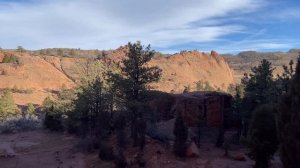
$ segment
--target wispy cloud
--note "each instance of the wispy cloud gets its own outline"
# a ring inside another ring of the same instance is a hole
[[[294,48],[298,48],[300,45],[300,40],[290,39],[261,39],[257,40],[251,39],[253,40],[249,40],[242,42],[244,43],[237,43],[221,46],[223,47],[218,47],[217,50],[222,53],[235,53],[243,51],[265,51],[274,50],[278,51],[283,50]]]
[[[245,26],[237,23],[227,23],[225,22],[221,25],[213,22],[215,18],[222,17],[220,18],[229,17],[238,13],[244,13],[254,11],[261,6],[264,1],[258,0],[188,0],[184,1],[180,0],[128,0],[124,1],[114,0],[49,0],[42,1],[32,0],[29,3],[25,1],[20,2],[16,1],[0,1],[0,46],[7,48],[13,48],[18,45],[22,45],[26,48],[35,49],[49,47],[64,47],[99,48],[104,49],[115,48],[130,41],[142,40],[145,43],[150,43],[155,47],[168,47],[193,42],[209,42],[218,40],[223,38],[224,36],[245,31]],[[192,24],[202,22],[211,24]]]

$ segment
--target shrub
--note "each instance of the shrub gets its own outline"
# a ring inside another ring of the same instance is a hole
[[[23,131],[35,130],[41,128],[42,126],[42,122],[37,117],[33,118],[29,118],[13,117],[14,118],[10,118],[0,124],[0,133],[13,133]]]
[[[36,113],[34,105],[32,103],[28,103],[26,113],[30,116],[32,117],[37,115],[36,114]]]
[[[277,150],[278,147],[277,130],[275,115],[275,110],[272,106],[268,105],[262,105],[264,106],[259,106],[254,112],[254,116],[253,116],[249,133],[249,141],[250,153],[250,157],[255,160],[255,168],[267,168],[269,164],[269,160],[274,154]]]
[[[47,109],[45,113],[44,126],[52,131],[63,131],[64,129],[62,121],[63,117],[62,119],[62,113],[54,108],[54,106],[50,107],[52,108]]]
[[[32,94],[34,90],[32,89],[20,89],[16,86],[15,86],[10,90],[14,93],[28,94]]]
[[[18,57],[11,55],[5,55],[2,61],[2,63],[18,63]]]
[[[100,159],[109,161],[114,160],[115,157],[113,153],[113,149],[111,145],[108,143],[104,141],[101,141],[99,145],[99,151],[98,156]]]

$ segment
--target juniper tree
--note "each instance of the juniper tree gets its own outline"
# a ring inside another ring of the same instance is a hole
[[[298,58],[297,66],[296,67],[296,71],[291,83],[288,93],[283,96],[280,103],[279,114],[279,136],[281,144],[280,147],[281,155],[281,159],[283,164],[285,168],[298,168],[300,164],[300,109],[300,59]]]
[[[277,129],[275,115],[275,108],[270,105],[263,105],[256,108],[256,109],[253,114],[254,114],[253,119],[252,117],[251,125],[249,133],[249,141],[250,153],[250,157],[255,160],[255,168],[268,168],[270,159],[274,154],[277,151],[278,147]]]

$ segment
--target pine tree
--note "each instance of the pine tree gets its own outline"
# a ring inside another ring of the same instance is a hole
[[[242,78],[242,83],[245,87],[244,91],[244,97],[242,103],[243,111],[242,115],[243,125],[243,136],[246,137],[247,135],[249,124],[251,119],[252,113],[255,109],[257,107],[264,104],[271,103],[275,103],[278,99],[276,91],[275,83],[273,79],[273,72],[274,68],[272,68],[271,64],[272,63],[268,61],[264,59],[263,58],[260,65],[251,69],[252,73],[249,75],[245,74],[243,80]]]
[[[270,158],[274,155],[278,148],[277,128],[276,123],[275,114],[276,112],[274,108],[270,105],[262,105],[257,108],[254,112],[254,116],[253,116],[249,133],[249,140],[250,154],[251,158],[255,160],[256,161],[255,166],[255,168],[268,168]]]
[[[188,136],[188,129],[183,120],[182,116],[180,115],[176,117],[176,119],[173,132],[175,136],[175,140],[173,148],[174,148],[174,151],[177,156],[184,157],[186,154],[186,143]]]
[[[277,84],[278,94],[281,95],[283,93],[287,93],[289,89],[290,84],[295,72],[294,69],[294,65],[293,67],[294,63],[292,59],[289,63],[289,66],[283,65],[282,67],[284,71],[283,72],[281,75],[277,75],[276,86]]]
[[[78,94],[78,99],[75,100],[75,113],[76,111],[78,117],[81,130],[81,134],[84,138],[87,135],[95,136],[99,136],[102,137],[106,135],[110,120],[108,114],[107,100],[106,97],[102,81],[98,78],[96,80],[91,82],[86,86],[82,86],[81,90]]]
[[[280,110],[279,117],[279,136],[281,144],[280,148],[281,154],[281,159],[285,168],[298,168],[300,164],[300,109],[300,60],[298,57],[298,62],[296,67],[296,71],[290,86],[288,93],[283,96],[280,105],[279,112]]]
[[[4,89],[3,94],[3,95],[0,99],[0,122],[2,119],[2,121],[6,119],[8,117],[17,115],[18,111],[18,109],[15,103],[14,102],[11,92],[9,89]]]
[[[122,67],[122,71],[127,80],[129,84],[130,85],[128,89],[129,93],[128,95],[128,99],[135,101],[140,100],[140,93],[145,90],[147,89],[147,84],[151,83],[152,82],[156,82],[160,79],[161,73],[161,69],[160,69],[156,66],[152,67],[148,66],[149,61],[154,57],[155,52],[151,49],[150,44],[146,47],[142,46],[140,42],[138,40],[138,42],[131,44],[133,43],[128,43],[128,48],[129,50],[125,58],[122,62],[124,66]]]
[[[125,59],[122,61],[123,67],[121,68],[124,77],[125,77],[122,81],[122,86],[126,95],[126,98],[128,102],[128,108],[131,112],[131,136],[134,142],[133,145],[136,146],[137,144],[137,121],[138,115],[137,106],[140,102],[142,98],[140,93],[147,90],[147,86],[149,83],[156,82],[160,79],[161,73],[161,69],[155,66],[151,67],[148,63],[154,56],[155,52],[150,49],[150,44],[146,47],[142,46],[139,41],[135,43],[128,43],[128,52]]]

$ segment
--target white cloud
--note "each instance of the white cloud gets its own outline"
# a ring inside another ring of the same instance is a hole
[[[190,23],[197,22],[205,22],[209,23],[213,18],[229,16],[233,13],[242,13],[254,10],[261,5],[259,0],[173,0],[122,0],[48,0],[40,1],[34,0],[29,3],[4,2],[0,3],[0,45],[4,48],[14,48],[18,45],[22,45],[26,48],[35,49],[49,47],[66,47],[97,48],[104,49],[115,48],[130,41],[140,40],[144,43],[150,43],[154,46],[159,47],[168,47],[174,45],[190,42],[206,42],[216,40],[225,35],[243,31],[245,29],[243,26],[234,24],[227,24],[219,26],[211,25],[194,26]]]

